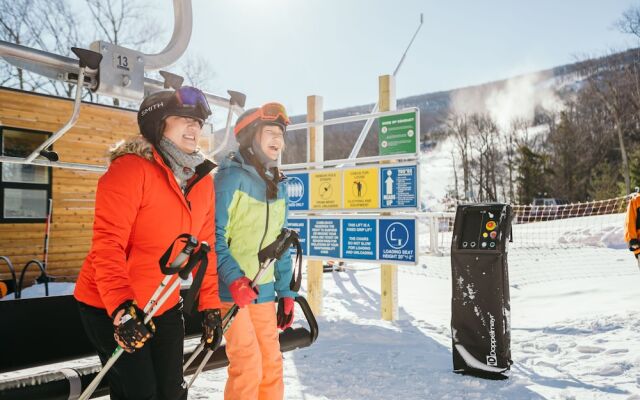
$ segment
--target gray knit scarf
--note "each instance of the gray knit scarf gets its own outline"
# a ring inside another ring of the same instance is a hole
[[[195,167],[204,162],[205,158],[203,154],[198,151],[189,154],[182,151],[171,141],[165,137],[162,137],[159,144],[159,149],[169,162],[169,165],[180,184],[181,188],[185,190],[187,181],[195,174]]]

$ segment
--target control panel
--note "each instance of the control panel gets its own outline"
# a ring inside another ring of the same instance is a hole
[[[464,218],[458,248],[465,250],[496,250],[501,236],[499,229],[499,219],[501,215],[501,209],[472,209],[464,210]]]

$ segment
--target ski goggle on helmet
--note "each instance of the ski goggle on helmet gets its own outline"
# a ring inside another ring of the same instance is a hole
[[[173,96],[169,99],[166,111],[166,116],[180,116],[193,118],[199,121],[201,126],[202,126],[204,122],[212,113],[204,93],[198,89],[190,86],[185,86],[176,90]]]
[[[272,122],[282,126],[284,132],[286,130],[286,126],[290,124],[290,121],[285,108],[282,104],[275,102],[271,102],[263,105],[248,115],[241,117],[234,128],[234,134],[237,136],[242,130],[259,122]]]

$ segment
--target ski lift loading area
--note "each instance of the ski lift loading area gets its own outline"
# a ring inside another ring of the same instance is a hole
[[[0,301],[0,313],[3,317],[3,326],[12,328],[0,330],[0,343],[4,343],[0,363],[0,373],[12,372],[9,378],[0,380],[0,397],[4,399],[42,398],[77,398],[98,373],[99,363],[80,368],[55,368],[44,373],[20,375],[19,370],[93,356],[95,352],[84,333],[72,295],[20,299],[24,281],[35,278],[48,289],[49,281],[73,281],[90,247],[96,184],[100,174],[106,170],[106,155],[110,146],[137,133],[136,113],[131,110],[83,102],[83,95],[89,92],[135,102],[154,91],[182,86],[183,78],[167,71],[160,71],[164,82],[145,77],[145,72],[169,67],[181,57],[189,44],[192,28],[191,0],[174,0],[174,30],[168,45],[159,54],[148,54],[102,41],[92,42],[90,49],[72,48],[77,60],[0,40],[0,57],[9,64],[61,82],[75,85],[75,99],[70,100],[5,88],[0,88],[0,138],[2,142],[2,193],[0,201],[3,211],[0,221],[0,256],[3,296],[11,290],[16,300]],[[281,351],[287,351],[309,346],[316,340],[318,333],[317,321],[303,297],[298,302],[307,324],[298,324],[280,333]],[[227,96],[205,93],[210,105],[229,110],[221,150],[229,139],[232,117],[244,111],[245,94],[229,90]],[[186,340],[201,335],[200,316],[194,313],[191,317],[185,315]],[[219,368],[229,364],[222,345],[205,364],[204,370]],[[43,322],[47,327],[48,346],[35,346]],[[193,374],[206,355],[201,353],[186,371],[185,375]],[[204,136],[200,147],[210,149],[208,156],[213,157],[217,151],[211,151],[213,138]],[[104,380],[91,397],[103,396],[109,392]],[[48,322],[32,319],[34,314],[53,319]],[[185,359],[192,355],[186,350]]]

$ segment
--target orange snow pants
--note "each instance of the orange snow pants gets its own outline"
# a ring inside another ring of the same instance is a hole
[[[284,399],[283,362],[280,348],[275,306],[274,301],[256,304],[251,304],[240,309],[225,335],[226,343],[226,353],[229,359],[228,376],[224,396],[224,400],[280,400]],[[234,303],[223,303],[222,314],[223,316]]]

